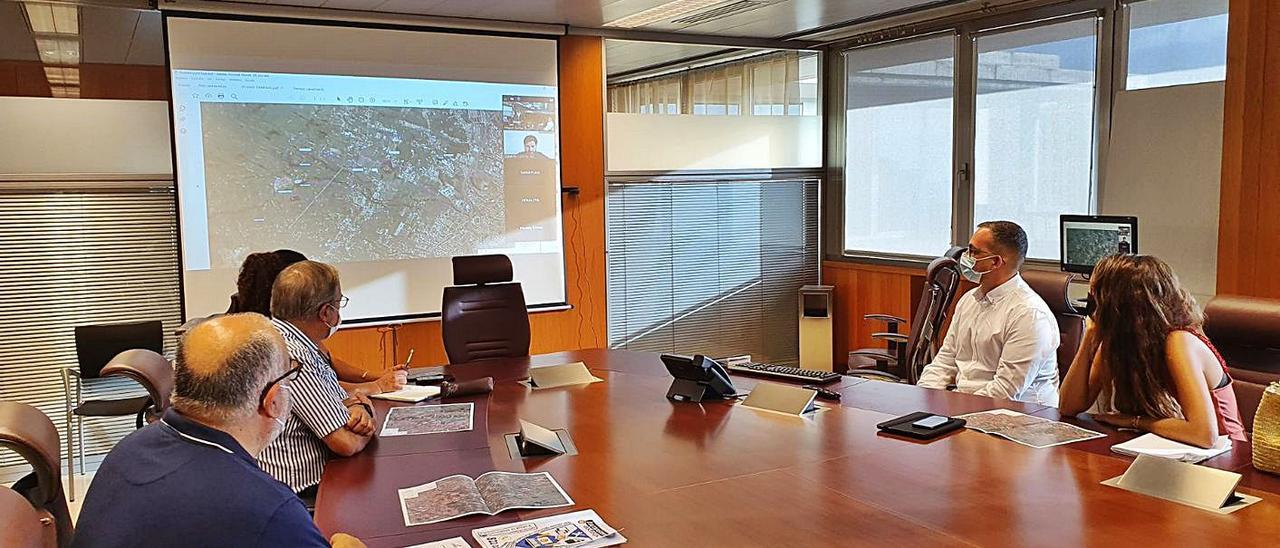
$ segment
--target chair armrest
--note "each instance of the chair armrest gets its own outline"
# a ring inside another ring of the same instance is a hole
[[[899,383],[905,382],[903,379],[893,374],[877,370],[869,369],[857,369],[849,371],[846,375],[851,377]]]
[[[882,332],[880,333],[873,333],[871,336],[876,339],[905,344],[908,340],[908,336],[898,333],[892,333]]]
[[[875,350],[858,350],[849,352],[849,356],[857,356],[871,358],[880,361],[891,363],[895,363],[898,361],[896,356],[883,351]]]
[[[882,321],[888,323],[896,323],[903,324],[907,323],[907,320],[894,316],[886,314],[868,314],[863,316],[865,320]]]

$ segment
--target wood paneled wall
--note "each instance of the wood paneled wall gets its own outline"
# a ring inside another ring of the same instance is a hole
[[[84,64],[79,67],[80,81],[80,97],[86,99],[168,100],[168,79],[165,67],[150,65],[98,64]],[[45,75],[43,63],[32,61],[0,61],[0,96],[51,97],[51,90]]]
[[[838,371],[846,367],[848,351],[862,348],[883,347],[884,343],[872,338],[870,334],[885,331],[886,325],[882,322],[863,320],[864,314],[889,314],[909,320],[923,284],[924,270],[908,268],[836,261],[824,261],[822,269],[823,284],[835,286],[834,363]],[[903,326],[902,332],[906,332],[909,326]]]
[[[559,40],[562,173],[563,187],[578,187],[578,194],[563,194],[563,207],[567,292],[570,310],[531,314],[532,354],[572,349],[602,347],[607,344],[605,311],[604,180],[604,85],[603,40],[595,37],[569,36]],[[438,321],[405,324],[397,330],[397,355],[391,355],[391,334],[386,328],[368,327],[342,330],[326,343],[336,356],[374,372],[381,371],[404,360],[410,347],[415,349],[414,363],[420,365],[447,363]]]
[[[1221,188],[1217,293],[1280,298],[1280,3],[1273,0],[1231,0],[1223,148],[1223,168]]]

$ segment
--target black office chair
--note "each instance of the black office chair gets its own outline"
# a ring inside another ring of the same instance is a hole
[[[858,377],[913,384],[917,382],[921,369],[932,359],[935,349],[935,336],[942,326],[959,287],[961,278],[956,260],[949,257],[939,257],[929,264],[920,301],[913,319],[909,336],[904,337],[899,334],[877,333],[876,337],[899,344],[892,353],[888,350],[868,349],[851,352],[850,359],[861,358],[867,359],[871,366],[850,369],[848,375]],[[873,368],[880,363],[888,364],[887,369],[897,369],[897,374]]]
[[[855,350],[849,353],[848,364],[848,370],[861,369],[873,367],[882,371],[887,371],[892,363],[904,363],[906,358],[908,336],[900,332],[901,326],[908,325],[907,319],[889,314],[875,313],[864,315],[864,320],[881,322],[885,323],[884,331],[873,334],[874,339],[885,341],[886,346],[881,348],[867,348]],[[941,256],[953,259],[958,262],[966,247],[952,246]],[[955,294],[951,294],[947,299],[953,299]],[[931,276],[926,270],[926,277]]]
[[[68,427],[67,446],[68,491],[71,501],[75,500],[75,473],[73,469],[77,445],[80,451],[80,474],[84,473],[84,456],[83,421],[87,417],[139,416],[136,424],[140,429],[147,411],[153,404],[151,396],[145,395],[130,398],[83,400],[84,387],[103,377],[103,369],[118,355],[126,350],[145,349],[160,355],[163,351],[163,328],[161,320],[128,323],[79,326],[74,329],[78,365],[74,368],[63,368],[66,419]],[[75,434],[71,432],[73,417],[75,422]],[[74,383],[74,401],[71,393]]]

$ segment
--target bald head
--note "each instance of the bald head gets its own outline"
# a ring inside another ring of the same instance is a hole
[[[223,422],[250,415],[256,411],[260,392],[267,382],[284,372],[288,363],[288,354],[282,336],[269,320],[258,314],[246,313],[222,316],[202,323],[186,333],[179,342],[175,365],[175,385],[172,398],[174,407],[184,414],[212,421]]]

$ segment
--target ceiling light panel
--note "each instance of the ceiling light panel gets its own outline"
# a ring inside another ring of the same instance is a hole
[[[37,2],[24,2],[23,5],[32,34],[43,35],[50,35],[54,34],[73,35],[79,34],[78,6],[63,4],[52,4]]]
[[[80,47],[79,40],[75,38],[43,37],[39,37],[34,40],[43,65],[74,66],[79,64],[80,58]]]

